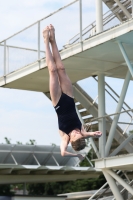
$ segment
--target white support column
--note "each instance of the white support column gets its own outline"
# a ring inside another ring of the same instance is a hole
[[[131,14],[128,12],[128,11],[123,5],[120,1],[121,0],[114,0],[118,5],[124,13],[128,19],[132,18]]]
[[[122,54],[125,60],[129,70],[133,78],[133,67],[130,61],[124,48],[121,42],[119,41],[118,40],[118,44]]]
[[[126,187],[126,191],[127,189],[133,196],[133,188],[129,185],[120,177],[111,170],[106,169],[106,172],[111,175],[115,180],[116,178],[116,181],[120,183],[125,189]]]
[[[98,117],[101,117],[105,115],[105,79],[104,74],[99,74],[98,77]],[[101,157],[105,157],[105,151],[106,135],[106,120],[107,119],[103,118],[97,121],[99,121],[99,129],[102,133],[103,134],[101,138],[99,138],[99,151],[101,155]]]
[[[96,32],[99,33],[103,31],[103,11],[102,0],[96,0]]]
[[[79,0],[79,18],[80,32],[80,42],[82,42],[82,0]]]
[[[118,114],[119,115],[115,115],[113,121],[113,123],[112,123],[108,138],[105,149],[105,156],[108,156],[109,154],[110,149],[112,144],[113,139],[115,134],[116,128],[119,118],[120,115]],[[122,108],[122,107],[125,97],[128,87],[131,77],[131,75],[129,71],[130,70],[128,70],[123,86],[120,97],[116,110],[116,113],[120,112]]]
[[[107,173],[107,170],[103,169],[105,170],[102,170],[105,177],[111,189],[112,193],[113,193],[116,200],[124,200],[121,194],[120,193],[120,192],[114,180],[110,175],[110,174]]]

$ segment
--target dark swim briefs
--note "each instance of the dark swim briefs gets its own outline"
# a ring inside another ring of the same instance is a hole
[[[73,98],[69,96],[64,93],[63,92],[59,100],[59,101],[55,107],[54,107],[58,117],[58,121],[59,129],[60,130],[66,133],[67,134],[68,134],[73,130],[77,128],[77,129],[81,130],[81,125],[82,125],[78,117],[75,106],[74,100]]]

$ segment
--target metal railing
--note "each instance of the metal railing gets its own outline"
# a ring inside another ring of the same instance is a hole
[[[106,115],[106,117],[110,117],[116,115],[125,113],[127,114],[126,119],[128,115],[129,122],[128,122],[122,121],[124,122],[118,121],[119,126],[120,125],[127,125],[124,129],[123,134],[125,134],[128,129],[130,125],[133,125],[132,120],[133,122],[133,111],[129,105],[125,102],[124,102],[122,107],[123,111],[118,113],[114,113],[109,115]],[[117,103],[118,103],[120,97],[107,83],[106,81],[105,83],[105,90],[108,95]],[[92,78],[97,82],[98,82],[97,78],[95,77]]]
[[[37,54],[37,55],[36,59],[32,62],[36,61],[37,60],[39,62],[41,58],[41,53],[45,54],[43,53],[46,53],[40,49],[40,43],[41,37],[40,39],[41,26],[41,22],[45,20],[59,12],[67,8],[77,2],[79,2],[79,15],[80,19],[79,21],[79,25],[80,33],[82,30],[82,0],[76,0],[72,2],[51,13],[43,18],[28,26],[20,31],[5,39],[1,41],[0,42],[0,47],[3,47],[4,56],[3,61],[4,61],[3,72],[2,77],[3,75],[6,76],[9,72],[13,72],[9,70],[9,65],[10,59],[9,55],[10,55],[9,51],[11,48],[15,49],[24,50],[32,52],[36,52]],[[14,37],[16,37],[25,31],[30,30],[28,29],[36,25],[37,27],[37,49],[31,48],[22,47],[13,45],[7,45],[7,43],[10,39],[14,39]],[[29,62],[20,67],[19,68],[23,67],[28,64],[33,63],[31,62]],[[82,33],[81,35],[81,41],[82,39]],[[15,57],[16,57],[15,53],[14,56]],[[14,60],[14,58],[11,59]],[[44,55],[43,56],[44,58]]]
[[[98,122],[100,119],[105,118],[106,118],[111,125],[112,121],[112,118],[110,117],[114,117],[113,116],[123,114],[124,118],[123,116],[123,121],[120,121],[119,119],[118,124],[120,128],[121,126],[121,132],[122,134],[126,134],[127,136],[127,131],[133,124],[133,109],[131,109],[129,105],[125,102],[124,102],[122,107],[122,111],[120,112],[115,113],[115,112],[110,114],[104,115],[106,116],[94,118],[89,115],[83,117],[84,122],[86,125],[88,120],[90,122],[87,124],[92,124],[92,129],[95,121],[95,123]],[[105,90],[106,94],[108,94],[110,98],[111,96],[111,102],[112,100],[116,103],[118,103],[120,97],[107,83],[106,81],[105,83]],[[91,106],[94,106],[95,103],[99,104],[98,103],[98,97],[96,93],[95,95],[96,97],[94,101],[93,99]],[[92,80],[96,81],[96,83],[98,83],[98,79],[95,77],[94,76]],[[87,109],[83,110],[86,111],[86,110]],[[106,112],[108,113],[108,111]],[[126,117],[126,121],[125,119]]]
[[[0,75],[5,76],[9,73],[15,70],[37,61],[40,62],[40,61],[44,56],[45,52],[41,50],[40,40],[41,40],[40,34],[41,30],[41,22],[47,19],[65,9],[69,7],[77,2],[79,2],[79,12],[78,10],[79,16],[79,20],[77,21],[79,25],[79,33],[70,39],[68,43],[69,45],[77,42],[81,42],[85,39],[95,34],[96,32],[96,21],[95,21],[83,29],[82,26],[82,15],[83,17],[82,8],[82,1],[84,0],[76,0],[70,3],[51,13],[43,18],[28,26],[20,31],[5,39],[1,41],[0,42],[0,48],[2,48],[3,53],[3,57],[2,59],[4,64],[3,65],[3,69],[0,69]],[[7,44],[11,38],[12,39],[13,39],[19,35],[33,27],[34,26],[36,26],[37,32],[37,49],[33,48],[26,47],[22,47],[18,45],[11,45]],[[114,6],[107,12],[103,15],[103,23],[104,27],[115,18],[116,18],[117,14],[117,13],[121,12],[121,11],[120,7],[116,6]],[[18,56],[19,53],[16,54],[16,52],[11,52],[12,49],[12,51],[16,49],[19,51],[21,50],[25,51],[25,55],[22,56],[22,53],[20,52],[21,57],[22,57],[22,63],[20,63]],[[125,2],[122,4],[125,6],[131,6],[131,0],[129,0]],[[18,67],[11,69],[11,66],[15,66],[15,61],[17,66]],[[67,46],[68,45],[63,46],[66,48]],[[13,54],[12,57],[9,55]]]
[[[106,85],[108,89],[105,88],[105,90],[110,96],[111,98],[112,96],[112,99],[116,100],[114,101],[118,103],[118,100],[116,98],[118,98],[119,100],[120,96],[110,87],[112,86],[108,86],[110,85],[106,83],[108,82],[105,82],[105,87]],[[124,110],[125,110],[127,109],[123,106],[125,106],[130,110],[131,109],[129,105],[125,102],[124,101],[122,108]],[[128,114],[131,118],[133,116],[128,112]],[[98,82],[98,80],[94,77],[93,77],[96,82]],[[110,90],[113,94],[113,95],[108,91]],[[115,97],[115,96],[116,96],[117,97]]]
[[[81,106],[79,106],[79,111],[81,120],[83,124],[89,124],[87,125],[91,126],[91,130],[94,131],[96,127],[97,125],[98,127],[98,123],[101,119],[105,118],[109,126],[111,126],[113,119],[110,117],[113,117],[117,115],[121,117],[123,115],[124,115],[123,119],[125,120],[121,121],[118,121],[118,124],[116,128],[120,135],[119,136],[123,138],[123,134],[124,136],[124,140],[120,143],[121,144],[116,146],[114,151],[114,149],[111,150],[113,150],[109,156],[114,156],[118,154],[119,153],[120,155],[120,151],[129,143],[130,143],[132,147],[133,143],[132,141],[133,139],[133,134],[129,134],[128,131],[133,130],[133,107],[132,110],[126,102],[123,103],[122,110],[121,112],[116,112],[109,114],[107,114],[101,117],[93,117],[91,112],[89,112],[90,108],[90,107],[94,106],[94,109],[98,111],[98,102],[96,102],[97,98],[94,100],[91,97],[89,98],[92,103],[89,103],[89,105],[88,109],[83,109],[80,110]],[[115,101],[117,104],[119,101],[120,97],[105,81],[105,90],[107,94],[111,97],[111,100]],[[98,81],[96,77],[93,77],[91,81],[93,84],[93,86],[95,82],[97,83]],[[94,142],[93,147],[94,151],[97,152],[99,152],[98,151],[96,146]],[[84,95],[86,93],[87,94],[81,87],[81,91]],[[82,114],[82,110],[83,110],[83,116]],[[95,154],[99,157],[97,153]],[[96,81],[93,83],[92,81]],[[95,95],[96,97],[96,92],[97,93],[96,91]],[[88,98],[87,96],[84,97]],[[79,105],[78,103],[76,106]],[[93,142],[91,141],[90,141],[91,143]],[[76,83],[75,86],[76,88]],[[94,123],[95,121],[95,125]],[[94,90],[93,91],[94,93]],[[89,94],[88,95],[89,97]],[[112,112],[112,109],[111,110]]]
[[[118,16],[116,14],[120,12],[121,10],[121,8],[116,5],[113,7],[103,15],[103,25],[105,28],[105,24],[106,25],[115,18]],[[83,29],[82,32],[82,37],[86,35],[87,34],[89,35],[86,37],[90,38],[89,37],[94,35],[95,33],[96,35],[96,21],[93,22]],[[70,39],[67,44],[67,45],[69,44],[70,45],[75,43],[78,42],[80,37],[79,36],[81,33],[79,33],[77,34]],[[125,6],[131,6],[131,0],[129,0],[125,2],[122,4]],[[90,32],[90,36],[89,34]]]

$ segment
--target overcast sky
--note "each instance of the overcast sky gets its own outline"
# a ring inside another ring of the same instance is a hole
[[[5,143],[4,137],[10,138],[12,143],[16,143],[17,140],[25,144],[30,139],[35,139],[37,143],[42,145],[45,144],[49,145],[50,143],[60,144],[60,137],[58,133],[58,128],[56,115],[52,106],[51,102],[42,93],[9,89],[0,88],[0,143]],[[30,1],[24,0],[11,0],[13,1],[5,0],[0,0],[1,5],[0,18],[1,31],[0,32],[0,41],[40,19],[44,17],[50,13],[72,1],[70,0],[34,0]],[[54,24],[56,28],[57,38],[60,49],[74,34],[78,33],[79,28],[78,23],[78,5],[77,3],[70,8],[67,8],[65,11],[58,14],[53,17],[46,20],[41,24],[41,32],[43,29],[43,27],[50,23]],[[95,20],[95,0],[83,0],[83,27],[89,24]],[[27,43],[29,47],[36,47],[35,38],[36,28],[32,30],[28,36],[24,35],[19,38],[19,44],[26,47]],[[122,86],[123,80],[112,81],[112,79],[108,79],[108,81],[117,91],[119,93]],[[131,106],[132,98],[130,94],[131,88],[126,98],[126,99]],[[90,93],[92,92],[92,96],[96,96],[86,85],[84,80],[81,84],[87,90],[89,89]],[[41,44],[42,51],[43,49],[43,41]],[[104,12],[108,9],[104,6]],[[2,62],[1,64],[0,68],[2,68]],[[15,44],[16,41],[12,40]],[[131,84],[130,88],[133,86]],[[97,93],[97,90],[94,92]]]

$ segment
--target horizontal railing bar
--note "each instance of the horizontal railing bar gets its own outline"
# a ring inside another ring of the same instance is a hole
[[[83,36],[85,35],[94,28],[97,26],[95,24],[94,26],[89,28],[86,32],[81,35]],[[114,17],[109,20],[109,21],[105,22],[104,22],[103,26],[107,25],[106,24],[114,18],[117,16],[114,16]],[[73,41],[70,45],[74,44],[75,42],[79,40],[79,37]],[[79,34],[80,33],[76,34],[79,35]],[[70,44],[70,39],[69,42]],[[89,27],[89,26],[88,25],[88,27]]]
[[[116,115],[124,113],[131,111],[133,111],[133,109],[128,109],[130,110],[126,110],[124,111],[111,114],[102,116],[103,117],[98,117],[91,120],[90,121],[90,122],[97,121],[100,119],[106,118],[107,117]]]
[[[24,50],[37,51],[39,50],[33,49],[22,47],[14,46],[10,45],[6,45],[6,47],[15,48]],[[41,50],[40,52],[44,53],[46,52]],[[0,44],[0,46],[5,46],[2,44]]]
[[[119,99],[120,97],[110,86],[106,83],[105,83],[115,94]],[[127,106],[128,109],[130,109],[130,108],[126,102],[123,103]]]
[[[93,26],[93,29],[96,25],[93,24],[97,22],[95,21],[92,22],[92,23],[85,27],[82,31],[82,32],[88,28],[90,27],[88,26]],[[103,15],[104,17],[107,13],[111,12],[114,8],[112,8],[105,13]],[[75,38],[75,37],[79,35],[79,33],[77,34],[70,39],[68,40],[70,41]],[[110,15],[114,14],[115,13],[111,13]],[[107,18],[106,16],[105,20]],[[103,18],[103,20],[104,20],[104,19]]]
[[[113,19],[118,16],[115,15],[120,9],[121,11],[120,7],[116,8],[112,7],[114,8],[112,8],[103,15],[103,16],[107,14],[107,13],[111,11],[113,12],[109,14],[111,15],[105,17],[103,20],[104,21],[108,19],[106,18],[112,17],[110,20],[104,23],[104,26],[108,23]],[[82,32],[90,26],[94,26],[92,27],[83,34],[83,36],[87,33],[93,28],[97,25],[92,25],[97,21],[95,21],[93,22],[82,30]],[[70,39],[69,40],[69,44],[70,42],[70,41],[74,39],[75,37],[79,35],[79,33],[77,34]],[[79,38],[76,39],[72,42],[72,44],[76,42]],[[130,3],[130,0],[129,1],[124,3],[123,5],[127,5],[125,4]]]
[[[78,1],[80,0],[76,0],[68,4],[67,5],[62,7],[55,11],[51,13],[45,17],[41,19],[26,27],[20,31],[7,38],[0,42],[0,43],[4,42],[4,41],[9,39],[17,35],[22,32],[35,25],[39,22],[43,21],[44,20],[57,13],[68,7],[73,4],[77,2]]]
[[[130,125],[128,124],[133,125],[133,123],[120,122],[117,123],[120,124],[127,124]]]
[[[108,85],[105,81],[105,85],[119,98],[121,97]],[[107,89],[105,89],[108,94],[118,103],[118,101],[114,98],[116,97],[113,97]],[[131,109],[125,101],[124,104],[128,107],[126,108]],[[94,76],[93,78],[98,82],[98,81]],[[125,110],[126,110],[123,106],[122,108]],[[130,117],[132,116],[128,113],[128,114]]]

